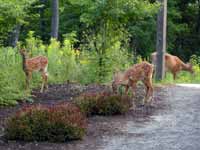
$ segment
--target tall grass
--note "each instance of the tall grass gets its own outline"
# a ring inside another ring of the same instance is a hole
[[[19,99],[23,99],[25,96],[24,88],[25,82],[24,74],[22,70],[21,58],[18,52],[17,53],[17,49],[7,48],[1,48],[0,51],[0,105],[11,104],[16,104],[16,102],[15,100]]]

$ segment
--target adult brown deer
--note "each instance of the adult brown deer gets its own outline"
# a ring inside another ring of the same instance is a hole
[[[144,84],[146,88],[145,103],[147,103],[149,99],[153,96],[153,91],[152,78],[154,67],[149,63],[144,61],[144,62],[137,64],[134,65],[128,69],[124,72],[118,72],[114,74],[112,85],[112,88],[115,93],[117,93],[118,86],[123,85],[121,86],[125,86],[125,93],[128,94],[128,90],[131,86],[133,95],[136,88],[136,85],[138,81],[142,81]]]
[[[20,51],[21,57],[22,55],[23,71],[25,72],[26,78],[26,86],[27,90],[29,88],[29,84],[32,76],[32,73],[35,71],[39,71],[41,74],[43,82],[42,83],[40,92],[42,93],[45,87],[46,87],[47,90],[48,88],[47,82],[48,78],[47,68],[48,66],[48,59],[44,56],[39,56],[31,58],[28,58],[28,54],[26,50],[25,49],[21,49]]]
[[[180,59],[176,56],[166,53],[165,56],[165,66],[166,72],[168,71],[172,73],[173,75],[173,79],[175,80],[178,72],[179,73],[181,71],[187,71],[191,73],[192,74],[194,74],[194,71],[192,65],[188,63],[189,64],[186,64]],[[156,65],[156,59],[157,55],[156,57],[157,53],[155,52],[151,54],[151,59],[153,64]]]

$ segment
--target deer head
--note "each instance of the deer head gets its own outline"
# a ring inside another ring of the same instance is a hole
[[[120,86],[120,85],[124,86],[128,84],[128,77],[126,80],[125,75],[125,73],[120,71],[116,72],[115,71],[113,78],[112,84],[112,88],[114,93],[117,93],[118,86]]]
[[[187,68],[187,72],[188,70],[191,74],[195,74],[194,73],[193,65],[189,63],[186,64]]]
[[[19,52],[20,54],[26,58],[28,57],[28,53],[26,49],[22,48],[24,49],[20,49]]]

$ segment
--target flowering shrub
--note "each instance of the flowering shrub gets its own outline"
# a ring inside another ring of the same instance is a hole
[[[39,105],[34,106],[26,107],[16,113],[13,117],[8,120],[7,124],[6,133],[6,137],[11,140],[37,141],[64,142],[70,140],[80,139],[84,136],[86,129],[86,119],[78,107],[74,105],[69,103],[65,103],[65,104],[53,106],[54,107],[47,107]]]
[[[130,97],[122,95],[112,94],[114,93],[109,93],[103,92],[105,93],[88,93],[80,96],[75,99],[75,103],[80,107],[81,111],[85,113],[87,116],[94,115],[110,115],[123,114],[127,112],[132,105],[132,101]]]

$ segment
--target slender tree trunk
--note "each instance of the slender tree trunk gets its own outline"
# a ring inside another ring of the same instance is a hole
[[[200,46],[200,0],[198,0],[198,15],[197,28],[197,43],[199,43],[198,45]]]
[[[198,0],[198,10],[197,23],[196,29],[197,31],[197,35],[199,35],[200,33],[200,0]]]
[[[133,59],[133,63],[136,64],[137,62],[137,45],[136,47],[137,43],[137,41],[133,36],[131,39],[131,44]]]
[[[52,0],[52,15],[51,30],[51,36],[52,38],[56,38],[57,40],[58,36],[59,22],[59,0]]]
[[[156,48],[157,52],[156,73],[156,80],[162,80],[164,78],[165,72],[165,61],[164,57],[166,50],[166,34],[167,18],[167,0],[159,0],[160,4],[161,2],[161,7],[158,14],[157,19],[157,37]]]
[[[40,30],[41,34],[40,32],[41,38],[44,42],[46,38],[45,39],[46,35],[45,37],[45,20],[44,13],[46,6],[45,7],[46,2],[48,1],[44,0],[40,0],[40,2],[43,6],[44,4],[44,6],[39,9],[40,19]]]
[[[10,40],[10,44],[12,47],[16,47],[17,43],[19,39],[20,32],[21,26],[20,24],[17,24],[14,28],[12,33],[11,34]]]

